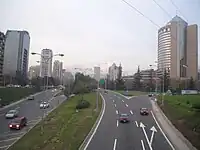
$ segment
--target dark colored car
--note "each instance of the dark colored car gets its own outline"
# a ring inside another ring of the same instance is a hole
[[[152,97],[154,95],[152,94],[148,94],[149,97]]]
[[[130,121],[128,115],[129,114],[120,114],[119,121],[123,123],[128,123]]]
[[[146,108],[140,108],[140,114],[143,115],[148,115],[149,113],[148,109]]]
[[[9,128],[11,129],[15,129],[19,130],[25,126],[27,125],[27,118],[25,117],[19,117],[21,118],[16,118],[12,120],[9,124]]]
[[[28,100],[34,100],[34,96],[30,96],[29,95]]]

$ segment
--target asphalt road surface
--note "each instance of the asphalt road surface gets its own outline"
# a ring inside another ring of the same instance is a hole
[[[52,97],[59,91],[57,90],[49,90],[44,92],[43,92],[35,96],[35,100],[26,100],[22,102],[21,103],[6,109],[0,111],[0,150],[4,150],[8,148],[8,146],[12,144],[14,142],[24,134],[31,128],[39,121],[41,120],[41,118],[51,110],[56,107],[59,103],[63,102],[66,98],[65,96],[61,95],[62,96]],[[18,109],[19,111],[19,116],[23,116],[27,117],[28,121],[28,125],[20,130],[13,130],[11,131],[8,126],[10,119],[5,119],[5,113],[13,109]],[[40,109],[39,106],[41,101],[49,101],[50,105],[50,107],[46,109]]]
[[[102,93],[105,100],[106,105],[105,106],[105,111],[101,121],[94,135],[91,140],[87,146],[84,150],[142,150],[173,150],[167,140],[169,140],[161,133],[163,132],[157,124],[155,120],[151,111],[151,104],[148,96],[141,96],[128,99],[118,94],[111,92],[106,93]],[[125,113],[129,115],[130,123],[121,123],[118,121],[120,113]],[[140,116],[140,108],[147,107],[150,111],[148,116]]]

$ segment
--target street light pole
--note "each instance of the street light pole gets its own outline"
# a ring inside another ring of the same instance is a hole
[[[45,56],[39,53],[33,52],[31,53],[32,55],[40,55],[42,58],[44,58],[45,62],[44,63],[45,63],[45,65],[47,65],[47,68],[48,68],[48,61],[53,58],[54,56],[61,56],[62,57],[64,56],[64,54],[56,54],[50,57],[45,58]],[[45,85],[45,76],[44,76],[44,88],[46,90],[48,89],[48,73],[47,73],[47,78],[46,81],[47,81],[46,85]],[[48,71],[48,69],[47,70]],[[45,86],[47,86],[45,87]],[[46,59],[46,60],[45,59]]]
[[[188,66],[186,65],[181,65],[186,69],[185,82],[185,90],[187,90],[187,70]]]

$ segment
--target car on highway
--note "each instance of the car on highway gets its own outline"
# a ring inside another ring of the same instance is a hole
[[[27,118],[25,117],[18,117],[20,118],[16,118],[12,120],[9,124],[9,128],[11,129],[15,129],[20,130],[22,128],[27,125]]]
[[[122,123],[128,123],[130,121],[128,115],[129,114],[120,114],[119,121]]]
[[[12,119],[18,116],[19,111],[17,110],[12,110],[8,111],[5,115],[6,119]]]
[[[148,115],[149,113],[148,109],[146,108],[140,108],[140,114],[143,115]]]
[[[32,95],[28,97],[28,100],[34,100],[34,96]]]
[[[48,102],[43,102],[40,104],[40,108],[43,109],[49,108],[49,106],[50,106]]]

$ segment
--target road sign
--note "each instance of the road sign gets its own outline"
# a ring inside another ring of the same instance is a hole
[[[99,83],[102,85],[103,85],[105,81],[103,80],[105,79],[100,79]]]

